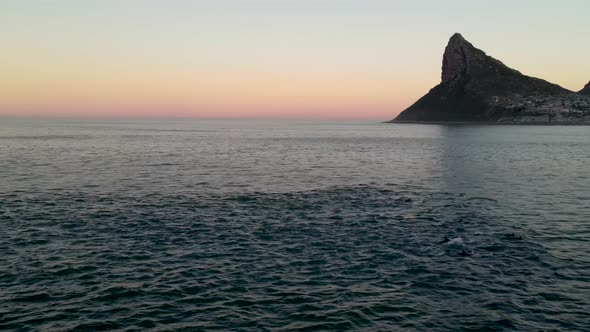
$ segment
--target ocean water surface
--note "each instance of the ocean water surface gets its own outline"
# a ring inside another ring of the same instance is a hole
[[[294,330],[317,331],[590,331],[590,126],[468,126],[402,125],[342,122],[225,120],[114,120],[110,121],[1,119],[0,128],[0,330],[35,331],[142,330],[165,331],[289,331]]]

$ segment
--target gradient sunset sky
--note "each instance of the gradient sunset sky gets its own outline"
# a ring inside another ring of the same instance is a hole
[[[540,77],[576,91],[590,80],[590,3],[586,0],[457,1],[299,0],[169,0],[155,1],[7,0],[0,3],[0,115],[35,116],[255,118],[391,119],[440,81],[442,54],[449,37],[457,31],[477,47],[528,75]]]

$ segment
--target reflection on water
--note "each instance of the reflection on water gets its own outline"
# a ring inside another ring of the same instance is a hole
[[[585,331],[589,329],[590,259],[590,127],[397,125],[368,123],[259,121],[58,121],[8,120],[0,123],[0,221],[0,290],[0,329],[81,330],[172,329],[311,330],[524,330]]]

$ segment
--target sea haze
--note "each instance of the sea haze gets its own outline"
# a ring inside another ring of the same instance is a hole
[[[590,126],[480,126],[402,125],[341,122],[198,120],[157,121],[1,120],[0,127],[0,329],[39,330],[227,330],[256,331],[273,330],[462,331],[542,330],[551,331],[590,331]]]

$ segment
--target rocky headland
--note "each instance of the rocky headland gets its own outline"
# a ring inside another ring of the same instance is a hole
[[[533,124],[590,124],[590,83],[583,89],[577,93],[541,79],[527,76],[505,65],[474,46],[457,33],[451,37],[443,55],[441,83],[434,87],[424,96],[389,122],[400,123],[466,123]]]

